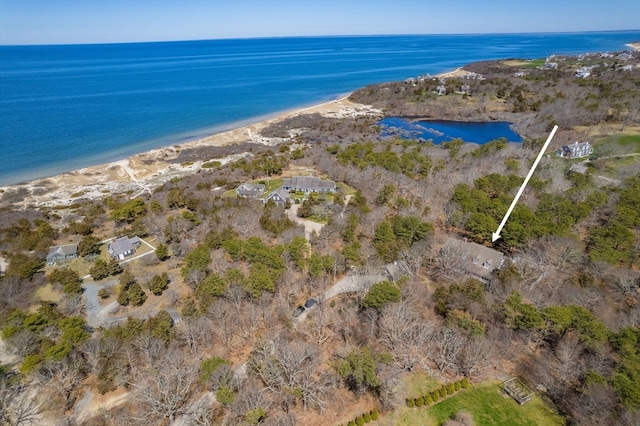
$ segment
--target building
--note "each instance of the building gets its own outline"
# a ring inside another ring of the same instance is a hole
[[[383,271],[386,276],[390,279],[390,281],[395,283],[404,276],[410,275],[408,265],[403,261],[395,261],[388,264],[383,267]]]
[[[50,247],[48,255],[46,257],[47,264],[51,265],[69,260],[74,259],[78,257],[77,253],[78,243],[74,244],[70,244]]]
[[[445,245],[454,253],[459,257],[458,268],[463,271],[483,280],[488,279],[494,271],[500,268],[504,261],[504,257],[503,253],[480,244],[461,240],[454,238],[449,238]]]
[[[557,155],[561,157],[570,159],[575,158],[579,158],[583,157],[588,156],[593,153],[593,149],[590,145],[588,141],[582,142],[574,141],[574,143],[567,145],[563,145],[557,153]]]
[[[290,199],[288,191],[284,190],[282,187],[271,192],[264,200],[265,204],[270,201],[274,202],[277,206],[284,206]]]
[[[114,239],[108,244],[107,250],[110,256],[115,259],[122,260],[131,255],[135,254],[136,248],[140,247],[141,241],[138,237],[128,238],[127,236]]]
[[[236,193],[238,197],[245,198],[254,199],[258,199],[262,198],[265,190],[265,185],[263,184],[248,183],[244,183],[236,189]]]
[[[312,176],[296,176],[289,178],[284,178],[282,188],[287,191],[296,191],[308,193],[313,192],[319,193],[322,192],[334,192],[336,189],[336,185],[334,181],[326,180],[321,180],[320,178]]]

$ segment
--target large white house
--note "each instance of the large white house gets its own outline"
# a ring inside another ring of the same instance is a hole
[[[563,145],[559,151],[557,152],[558,156],[565,158],[579,158],[583,157],[588,156],[593,153],[593,149],[588,141],[582,142],[575,141],[573,144]]]

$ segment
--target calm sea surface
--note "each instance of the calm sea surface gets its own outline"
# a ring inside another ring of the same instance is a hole
[[[89,45],[43,46],[0,46],[0,185],[16,183],[115,160],[143,151],[194,139],[274,115],[279,112],[329,100],[368,84],[448,71],[472,61],[503,58],[536,58],[550,55],[626,49],[625,43],[640,40],[640,31],[620,32],[555,34],[409,36],[285,38]]]

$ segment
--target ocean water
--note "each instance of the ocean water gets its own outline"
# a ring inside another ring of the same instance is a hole
[[[508,142],[522,142],[522,137],[511,129],[511,123],[505,122],[468,122],[436,120],[418,121],[409,120],[398,117],[387,117],[378,122],[382,129],[380,134],[384,137],[391,136],[399,136],[403,138],[426,141],[430,141],[436,145],[456,139],[460,139],[466,142],[482,144],[504,137]]]
[[[101,164],[151,149],[191,140],[274,115],[280,112],[329,100],[369,84],[449,71],[472,61],[503,58],[537,58],[555,54],[577,54],[586,52],[625,50],[625,43],[640,40],[640,31],[619,32],[540,34],[277,38],[117,44],[41,46],[0,46],[0,186],[49,176],[91,165]]]

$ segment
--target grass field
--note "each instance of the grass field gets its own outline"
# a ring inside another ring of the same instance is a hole
[[[632,134],[626,133],[628,134],[620,134],[613,136],[607,137],[594,143],[594,151],[599,156],[609,156],[622,155],[636,153],[640,153],[640,134],[636,133]]]
[[[541,66],[545,63],[545,59],[525,60],[507,60],[499,61],[504,65],[512,67],[527,68],[535,68]]]
[[[418,426],[440,426],[460,411],[466,411],[471,414],[477,426],[553,426],[566,424],[563,418],[551,408],[545,404],[539,396],[535,396],[531,401],[521,406],[509,397],[505,397],[500,388],[500,382],[491,381],[473,385],[469,390],[464,390],[449,398],[427,408],[412,408],[404,407],[381,419],[378,424],[388,426],[395,425]]]

